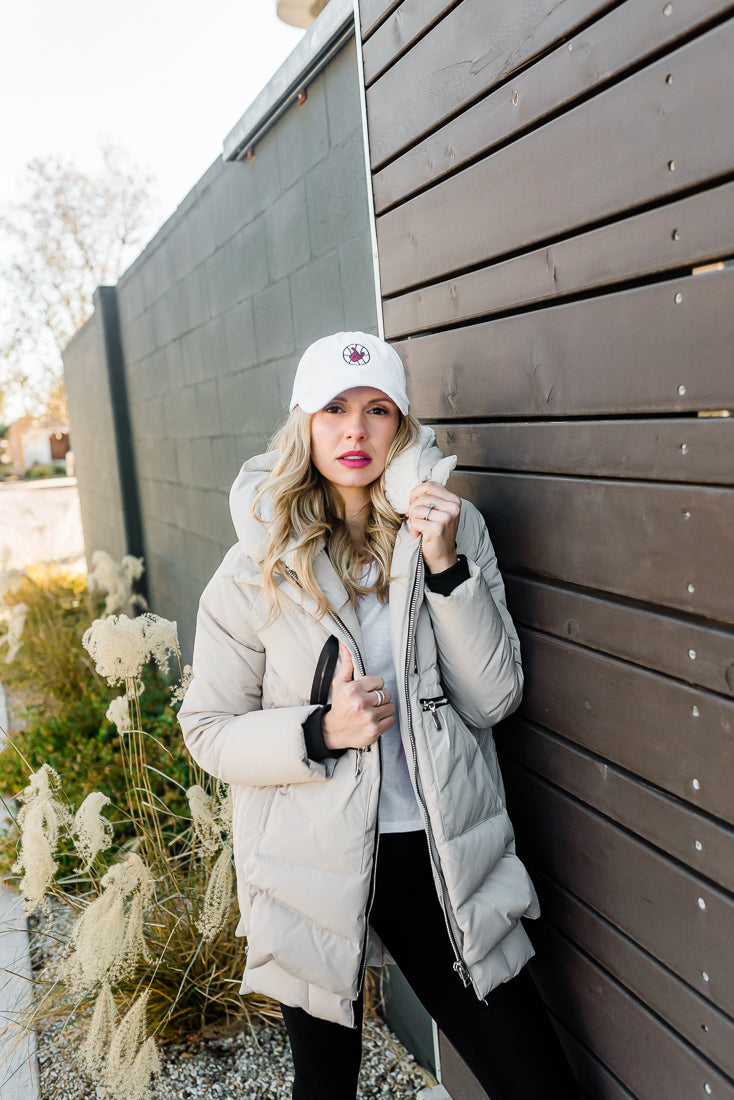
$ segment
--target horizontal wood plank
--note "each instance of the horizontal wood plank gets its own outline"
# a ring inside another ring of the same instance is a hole
[[[730,0],[679,0],[665,16],[657,0],[623,3],[564,41],[560,45],[432,133],[422,134],[420,141],[374,174],[375,205],[378,212],[439,180],[508,139],[540,121],[550,113],[571,105],[578,97],[590,93],[662,49],[730,7]],[[394,127],[396,122],[386,117],[382,123]],[[373,101],[380,95],[375,89]],[[401,140],[406,140],[401,127]]]
[[[370,154],[373,167],[377,167],[400,150],[437,126],[451,115],[517,70],[593,15],[593,10],[607,6],[597,0],[593,6],[580,0],[567,0],[560,5],[550,0],[526,0],[520,5],[514,0],[496,0],[490,5],[484,0],[464,0],[367,91],[367,108],[370,137]]]
[[[517,623],[699,686],[729,697],[734,696],[734,633],[691,618],[656,611],[566,587],[504,572],[504,577],[509,608]]]
[[[502,759],[512,759],[565,791],[720,887],[734,895],[734,831],[672,798],[616,767],[576,747],[539,726],[516,717],[498,727],[497,743]]]
[[[362,38],[367,39],[376,30],[392,11],[399,7],[400,0],[359,0],[360,25]]]
[[[693,412],[734,407],[734,372],[730,369],[734,338],[734,268],[699,277],[682,278],[403,341],[396,344],[406,366],[415,415],[430,420],[485,417],[550,418],[587,415],[612,416],[628,413]]]
[[[623,986],[646,1005],[724,1073],[734,1077],[734,1022],[653,959],[582,902],[543,875],[535,875],[543,916]]]
[[[534,574],[710,617],[730,624],[734,619],[734,587],[731,583],[731,533],[734,528],[734,494],[733,490],[627,481],[588,480],[506,474],[456,472],[452,477],[452,491],[473,501],[485,513],[502,568],[513,572]]]
[[[731,129],[727,111],[712,111],[712,103],[728,103],[734,95],[734,21],[729,21],[603,92],[377,218],[377,233],[383,296],[391,296],[410,287],[437,280],[507,253],[533,246],[695,186],[700,187],[731,170]]]
[[[546,1002],[558,1007],[561,1018],[573,1018],[571,1029],[605,1064],[614,1066],[614,1072],[639,1100],[689,1100],[693,1097],[707,1097],[706,1084],[718,1100],[734,1100],[734,1084],[628,993],[603,970],[548,924],[544,924],[537,930],[538,958],[532,969]]]
[[[707,264],[734,255],[734,184],[727,184],[570,238],[493,265],[465,273],[384,301],[383,308],[386,338],[394,339],[523,307],[687,267]]]
[[[732,702],[606,656],[521,628],[520,633],[526,672],[526,681],[520,716],[545,727],[585,749],[728,824],[734,824],[734,800],[732,794],[734,775],[734,706]]]
[[[730,1016],[734,1013],[734,975],[732,971],[731,930],[734,917],[734,900],[558,790],[508,760],[504,764],[510,812],[517,831],[519,855],[583,901],[709,1001]],[[561,1011],[558,1016],[574,1030],[573,1022]]]
[[[435,24],[462,0],[404,0],[376,31],[364,45],[363,54],[365,86],[368,86],[430,27]]]
[[[613,1075],[611,1071],[598,1060],[591,1051],[574,1036],[558,1021],[553,1022],[571,1065],[574,1075],[582,1090],[583,1100],[635,1100],[633,1094]]]
[[[670,417],[628,420],[506,422],[485,424],[453,423],[434,425],[439,445],[446,454],[457,454],[461,467],[498,471],[549,473],[589,477],[606,477],[720,485],[734,485],[734,417],[676,418]]]

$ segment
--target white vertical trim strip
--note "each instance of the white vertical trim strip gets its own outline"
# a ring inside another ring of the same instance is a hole
[[[355,37],[364,151],[367,188],[368,211],[373,264],[378,334],[383,340],[385,335],[382,301],[374,201],[371,171],[364,71],[361,42],[361,29],[359,9],[359,0],[354,0]]]

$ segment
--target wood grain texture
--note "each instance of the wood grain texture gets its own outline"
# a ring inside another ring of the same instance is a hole
[[[571,742],[727,824],[734,824],[734,801],[731,796],[734,773],[734,703],[612,658],[524,629],[520,631],[527,676],[520,716],[536,724],[545,726]]]
[[[483,0],[464,0],[366,92],[372,167],[376,167],[497,84],[593,15],[595,8],[578,0],[566,0],[562,5],[548,0],[527,0],[520,6],[513,0],[496,0],[490,5]],[[607,6],[597,0],[596,9]]]
[[[729,0],[678,0],[666,16],[657,0],[621,3],[587,27],[565,39],[556,49],[516,74],[511,79],[435,131],[421,135],[419,142],[374,174],[375,201],[378,212],[419,190],[431,185],[503,142],[543,120],[548,114],[569,107],[578,97],[588,95],[665,47],[670,48],[679,37],[730,8]],[[401,124],[386,114],[382,125],[399,126],[404,141]],[[373,100],[380,94],[375,88]]]
[[[544,918],[574,942],[618,982],[646,1005],[724,1073],[734,1076],[734,1022],[723,1013],[682,982],[577,898],[568,893],[541,873],[535,876]]]
[[[444,423],[435,425],[438,444],[446,454],[456,454],[463,468],[559,474],[589,477],[609,477],[734,486],[734,417],[675,417],[626,420],[593,420],[514,422],[481,424]]]
[[[468,272],[384,301],[385,338],[393,339],[464,322],[613,285],[734,256],[734,184],[727,184],[570,238],[493,265]]]
[[[727,103],[734,94],[734,21],[729,21],[508,145],[377,218],[377,232],[383,295],[388,296],[498,257],[583,228],[641,205],[668,197],[731,172],[731,129],[727,111],[712,110],[712,103]]]
[[[711,623],[634,605],[624,601],[606,599],[599,593],[594,594],[504,572],[508,604],[515,622],[699,686],[727,697],[734,697],[734,631],[715,628]]]
[[[423,34],[430,27],[435,24],[462,0],[404,0],[364,44],[363,55],[365,85],[369,86],[381,72],[391,64]]]
[[[519,855],[579,898],[719,1009],[730,1016],[734,1013],[734,983],[732,979],[731,922],[734,917],[734,899],[684,869],[555,788],[507,760],[504,769],[510,807],[518,838]],[[560,1018],[582,1038],[581,1019],[570,1019],[560,1011]]]
[[[367,39],[393,10],[400,6],[400,0],[359,0],[359,9],[361,33],[363,40]]]
[[[577,1081],[582,1089],[583,1100],[635,1100],[633,1094],[618,1081],[607,1067],[603,1065],[585,1045],[578,1041],[574,1035],[558,1021],[554,1019],[554,1025],[565,1049]]]
[[[629,413],[691,412],[734,407],[734,373],[731,369],[731,350],[734,344],[734,268],[701,277],[684,278],[601,296],[404,341],[395,344],[405,363],[414,414],[428,420],[486,417],[550,418],[590,415],[608,416]]]
[[[637,1100],[688,1100],[693,1097],[706,1096],[705,1085],[709,1085],[712,1095],[723,1100],[734,1100],[734,1084],[628,993],[600,967],[585,956],[564,937],[547,924],[542,924],[537,931],[538,958],[532,968],[544,997],[564,1021],[573,1020],[572,1030],[605,1064],[613,1066],[615,1075],[628,1085]]]
[[[734,830],[668,796],[617,767],[526,720],[516,717],[502,724],[497,735],[497,743],[502,759],[511,759],[562,789],[598,812],[730,893],[734,894]]]
[[[455,473],[452,478],[452,491],[473,501],[485,514],[502,569],[555,579],[713,618],[725,623],[734,622],[734,587],[731,583],[731,532],[734,528],[734,494],[731,490],[649,483],[478,473]]]

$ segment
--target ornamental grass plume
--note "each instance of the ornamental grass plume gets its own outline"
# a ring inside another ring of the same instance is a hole
[[[145,664],[152,658],[165,672],[173,655],[178,656],[177,624],[148,612],[132,619],[124,615],[111,615],[106,618],[96,619],[83,635],[82,644],[95,662],[96,671],[106,679],[110,685],[137,680]]]
[[[100,982],[113,984],[131,975],[139,960],[153,962],[146,945],[143,929],[144,908],[152,900],[154,884],[150,871],[136,853],[131,853],[120,863],[113,865],[101,880],[103,891],[84,911],[77,921],[71,936],[73,950],[62,966],[62,977],[72,991],[83,995]]]
[[[82,1047],[82,1056],[89,1072],[95,1075],[100,1073],[104,1065],[106,1054],[112,1040],[118,1020],[118,1010],[109,983],[104,983],[97,997],[94,1010],[85,1041]]]
[[[205,940],[211,943],[226,926],[231,912],[234,895],[234,880],[232,862],[233,846],[231,841],[226,841],[213,867],[197,924],[198,928]]]
[[[83,874],[89,870],[97,855],[111,846],[114,832],[112,823],[100,813],[102,808],[110,803],[110,798],[101,792],[95,791],[87,796],[75,814],[72,829],[76,849],[84,860]]]
[[[118,733],[122,734],[129,731],[132,727],[132,722],[127,695],[115,697],[110,703],[104,716],[117,727]]]
[[[71,826],[71,816],[66,806],[54,796],[61,786],[59,776],[48,764],[44,764],[38,771],[31,775],[28,786],[17,796],[22,805],[16,819],[20,832],[20,844],[18,858],[12,869],[14,873],[21,875],[20,886],[26,913],[31,913],[37,909],[48,910],[46,894],[53,881],[58,865],[55,856],[61,828]]]
[[[146,990],[137,999],[122,1019],[114,1032],[102,1076],[102,1092],[112,1100],[143,1100],[147,1096],[153,1075],[160,1072],[160,1061],[154,1040],[146,1037],[146,1010],[149,994]]]
[[[217,799],[216,794],[209,794],[200,784],[194,784],[186,792],[195,834],[203,852],[210,855],[216,854],[222,846],[222,825],[217,816]]]
[[[7,663],[11,663],[15,660],[22,643],[22,637],[29,609],[27,605],[21,602],[14,605],[4,611],[3,616],[7,623],[7,632],[0,639],[0,645],[7,645],[7,650],[5,658]]]
[[[98,550],[91,555],[92,569],[87,576],[90,589],[100,591],[106,594],[104,614],[106,616],[117,612],[132,616],[136,608],[146,609],[147,603],[142,596],[133,592],[133,585],[142,575],[144,571],[143,559],[128,555],[123,556],[119,564],[106,551]]]

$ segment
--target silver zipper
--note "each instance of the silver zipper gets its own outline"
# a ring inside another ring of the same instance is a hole
[[[379,788],[382,776],[382,761],[381,746],[378,738],[378,766],[379,770],[378,787],[378,812],[375,824],[375,844],[373,854],[368,895],[365,911],[365,935],[363,943],[360,964],[358,986],[358,994],[362,989],[366,968],[367,948],[369,933],[369,918],[374,898],[378,850],[379,846]],[[333,609],[329,608],[329,613],[332,619],[336,622],[352,644],[357,663],[360,676],[366,676],[366,670],[360,650],[352,633]],[[363,754],[370,751],[371,747],[356,749],[356,757],[355,776],[360,775],[362,768]],[[303,588],[297,574],[289,567],[284,565],[286,572],[299,587]]]
[[[418,765],[416,741],[413,726],[409,684],[410,660],[414,633],[417,599],[423,565],[422,553],[418,561],[409,608],[408,635],[404,677],[405,696],[408,719],[408,730],[412,751],[415,787],[427,837],[429,853],[434,873],[441,886],[441,903],[448,936],[455,956],[454,970],[459,976],[465,988],[471,985],[470,972],[462,956],[448,918],[449,904],[446,884],[435,849],[435,843],[423,794]],[[437,725],[439,721],[435,711],[437,700],[425,700],[427,704],[433,703],[432,715]],[[432,709],[429,705],[423,709]]]
[[[449,701],[445,695],[434,699],[425,699],[419,700],[423,711],[431,713],[436,730],[442,730],[441,722],[437,713],[437,708],[443,706],[448,705]]]

